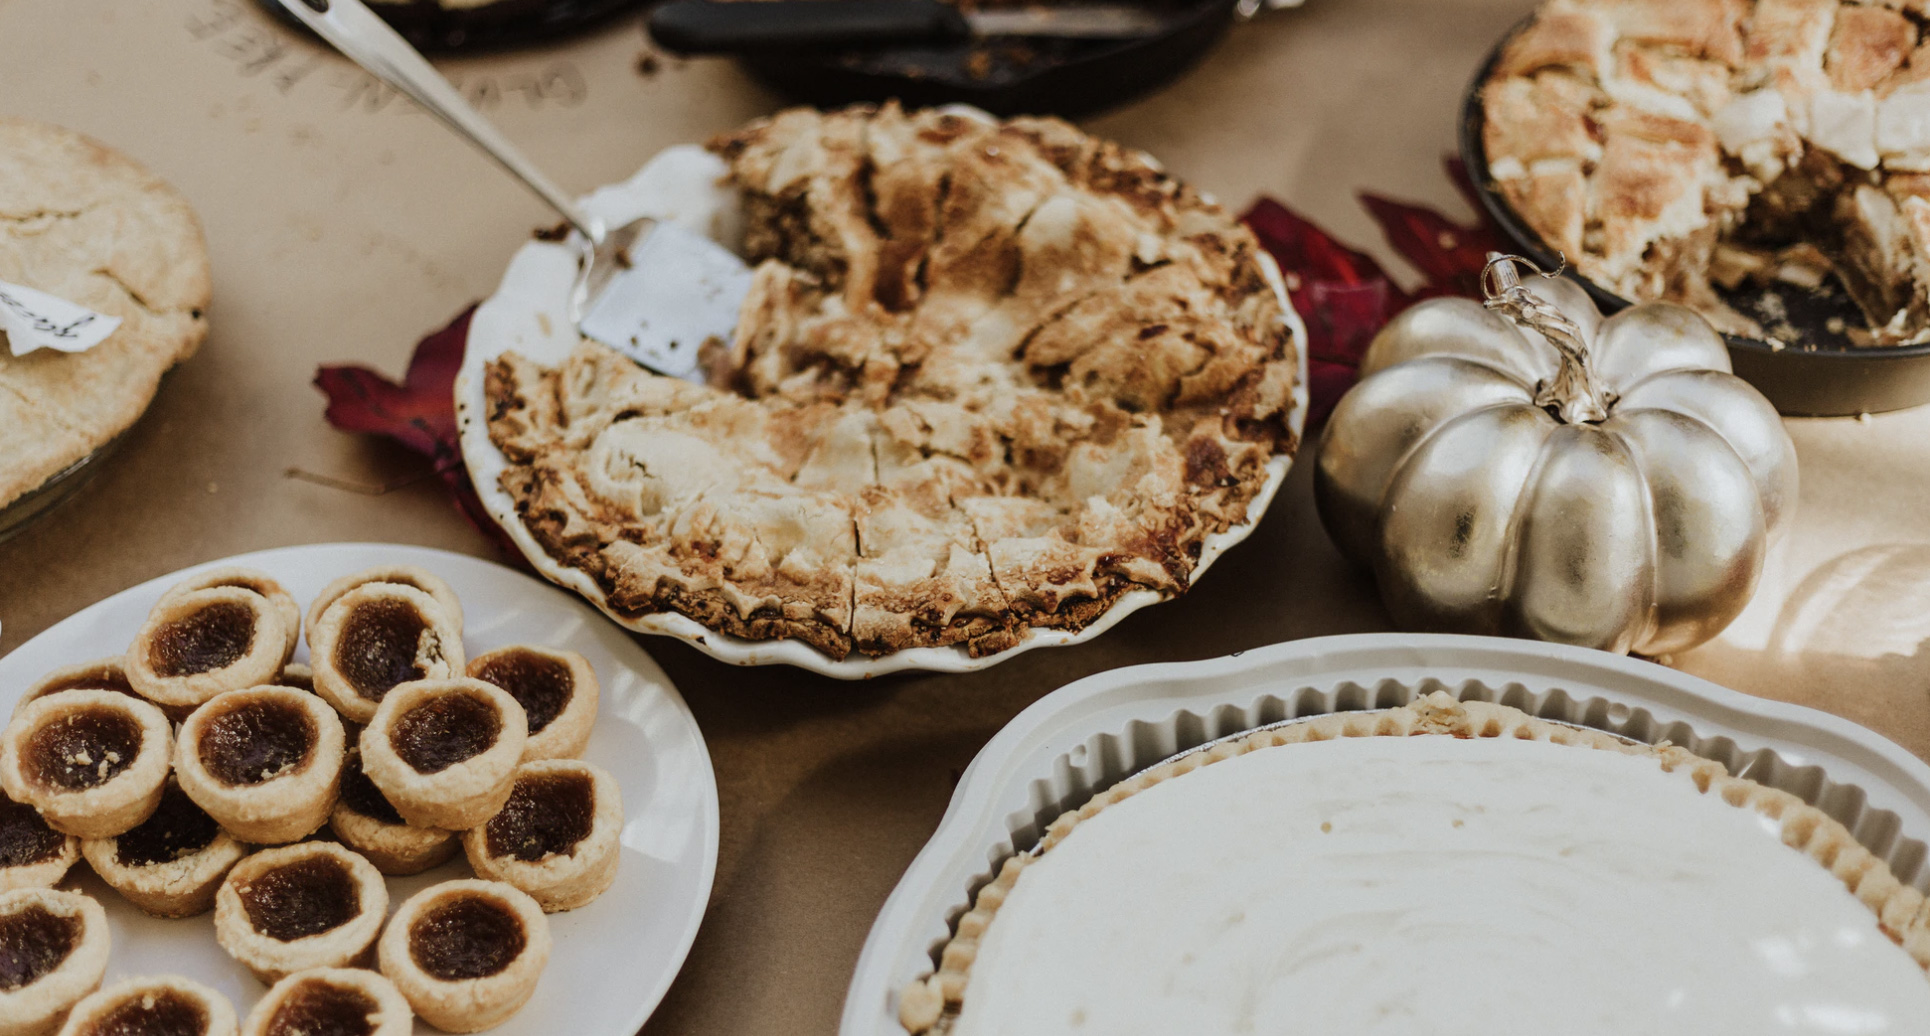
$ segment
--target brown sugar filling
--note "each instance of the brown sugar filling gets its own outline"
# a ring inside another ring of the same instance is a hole
[[[103,667],[72,675],[62,680],[45,685],[40,692],[41,696],[72,690],[103,690],[138,697],[122,670],[118,667],[103,666]]]
[[[409,930],[409,948],[412,959],[425,973],[444,981],[457,981],[487,977],[501,972],[522,953],[528,940],[521,920],[507,907],[490,898],[472,895],[453,897],[426,910]]]
[[[360,911],[360,893],[354,878],[341,863],[329,857],[313,857],[288,864],[265,873],[239,889],[240,899],[253,927],[271,938],[286,942],[330,931],[352,920]]]
[[[222,601],[201,608],[189,615],[163,624],[152,639],[149,650],[149,664],[158,676],[172,678],[219,670],[231,665],[246,655],[252,646],[256,627],[256,612],[246,605],[230,601]]]
[[[363,769],[359,753],[351,753],[345,761],[342,773],[339,797],[342,802],[355,812],[386,824],[401,826],[406,823],[399,813],[367,776]]]
[[[380,1013],[380,1004],[362,991],[321,981],[310,981],[295,988],[276,1010],[267,1027],[266,1036],[370,1036],[377,1029],[373,1018]]]
[[[493,857],[510,857],[529,862],[537,862],[552,854],[567,855],[591,833],[595,810],[594,784],[586,773],[567,772],[533,774],[518,779],[504,808],[488,822],[485,830],[488,853]]]
[[[503,722],[494,705],[468,694],[457,693],[434,698],[408,711],[397,719],[390,733],[390,742],[398,757],[418,772],[426,775],[440,772],[486,751],[497,741]]]
[[[427,674],[418,662],[422,639],[429,630],[429,623],[410,602],[393,599],[381,599],[360,604],[346,619],[335,650],[335,664],[358,694],[372,702],[380,702],[389,690],[398,684],[424,678]]]
[[[474,676],[500,687],[523,706],[527,715],[529,734],[534,736],[550,724],[568,705],[574,693],[574,681],[570,667],[564,662],[533,652],[519,650],[500,653],[486,660]]]
[[[202,764],[214,777],[230,785],[252,785],[266,782],[304,764],[312,756],[318,736],[312,720],[304,710],[286,701],[269,699],[246,702],[213,717],[203,728],[196,745]]]
[[[31,780],[66,791],[79,791],[103,785],[131,765],[143,745],[140,722],[124,712],[106,707],[85,707],[61,714],[29,735],[23,754],[26,773]]]
[[[98,1017],[83,1030],[84,1036],[205,1036],[209,1022],[208,1012],[200,1001],[169,988],[133,996]]]
[[[164,790],[159,807],[147,821],[118,837],[115,844],[115,858],[122,866],[139,867],[170,863],[200,852],[214,842],[219,833],[219,826],[210,816],[191,800],[177,784],[170,783]]]
[[[0,916],[0,991],[16,990],[31,984],[57,969],[80,943],[83,923],[79,917],[58,915],[37,904]]]
[[[65,837],[48,826],[35,808],[0,796],[0,869],[28,866],[52,859],[60,853],[65,843]]]

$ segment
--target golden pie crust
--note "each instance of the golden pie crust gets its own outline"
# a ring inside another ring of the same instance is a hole
[[[483,824],[463,832],[462,843],[467,858],[479,878],[507,883],[531,895],[547,914],[575,909],[591,902],[614,884],[621,855],[620,836],[624,819],[618,784],[604,769],[578,760],[544,760],[525,763],[517,769],[512,792],[503,810]]]
[[[92,994],[77,1004],[60,1030],[62,1036],[237,1036],[237,1013],[227,999],[213,989],[184,977],[131,978]]]
[[[407,1001],[386,977],[364,969],[322,968],[292,974],[276,983],[251,1011],[242,1029],[242,1036],[329,1036],[341,1032],[356,1032],[360,1036],[410,1036],[414,1032],[413,1013]]]
[[[429,887],[403,903],[381,938],[378,953],[381,973],[392,980],[420,1018],[445,1032],[476,1032],[498,1025],[519,1011],[531,996],[547,962],[552,945],[546,917],[534,899],[507,884],[465,878]],[[434,954],[423,954],[423,942],[462,937],[493,941],[504,935],[503,919],[513,919],[513,929],[521,933],[521,947],[505,946],[498,952],[466,955],[494,966],[494,970],[451,970],[438,967]],[[485,905],[487,910],[463,909],[473,902]]]
[[[315,694],[313,674],[311,667],[303,663],[287,663],[273,682],[277,686],[289,687]]]
[[[463,610],[458,596],[446,581],[421,567],[409,565],[388,565],[369,568],[331,581],[311,603],[307,621],[311,628],[319,624],[321,617],[328,607],[349,591],[370,583],[387,583],[403,585],[429,594],[443,609],[459,632],[463,623]]]
[[[1780,823],[1783,842],[1829,870],[1872,912],[1881,929],[1923,967],[1930,968],[1930,906],[1922,893],[1898,880],[1885,863],[1860,844],[1842,824],[1794,796],[1727,773],[1722,765],[1673,746],[1634,744],[1603,732],[1540,720],[1511,707],[1478,701],[1458,701],[1444,692],[1435,692],[1406,706],[1378,711],[1323,715],[1268,729],[1181,756],[1127,778],[1051,822],[1036,849],[1005,859],[995,878],[978,893],[974,906],[957,920],[954,937],[942,949],[938,971],[905,987],[900,996],[899,1020],[911,1034],[933,1032],[968,993],[969,971],[984,933],[1027,866],[1065,839],[1076,826],[1102,810],[1162,782],[1254,750],[1345,737],[1397,737],[1441,735],[1463,738],[1515,738],[1655,758],[1664,770],[1693,781],[1698,791]]]
[[[216,823],[176,784],[169,784],[155,813],[135,829],[114,838],[85,840],[81,849],[95,873],[129,902],[150,915],[167,918],[189,917],[212,910],[217,890],[230,869],[250,851]]]
[[[81,839],[53,830],[33,807],[0,795],[0,893],[22,888],[51,887],[60,881],[80,856]]]
[[[680,613],[713,630],[751,639],[797,638],[833,658],[956,644],[978,657],[1011,648],[1036,628],[1081,630],[1135,589],[1175,595],[1187,589],[1205,536],[1246,522],[1275,456],[1292,453],[1298,351],[1255,238],[1214,202],[1165,174],[1150,157],[1086,135],[1057,119],[994,121],[941,110],[912,112],[892,106],[787,111],[712,142],[744,199],[746,255],[757,267],[733,343],[710,351],[707,386],[655,375],[589,341],[556,370],[507,352],[485,370],[489,435],[508,463],[500,482],[536,543],[559,564],[584,572],[619,616]]]
[[[66,666],[56,669],[29,686],[16,703],[14,710],[16,716],[29,703],[45,695],[67,690],[108,690],[139,698],[126,676],[124,668],[124,657],[117,656],[90,662]]]
[[[396,684],[461,676],[464,670],[464,651],[460,624],[435,597],[421,590],[400,583],[367,582],[347,590],[329,604],[309,629],[310,663],[316,692],[352,723],[370,723],[384,697]]]
[[[269,683],[282,666],[288,635],[282,613],[268,597],[238,586],[221,586],[164,595],[156,604],[130,647],[125,661],[126,676],[140,696],[168,709],[191,709],[219,694]]]
[[[381,874],[364,858],[335,843],[314,841],[265,850],[244,859],[232,869],[216,895],[215,935],[223,950],[269,985],[292,973],[319,967],[366,967],[388,908],[388,892]],[[292,904],[297,907],[319,904],[320,913],[290,913],[282,908]]]
[[[403,683],[389,693],[360,737],[362,766],[367,776],[410,825],[458,831],[476,826],[498,813],[510,795],[515,770],[527,741],[526,720],[521,706],[503,690],[480,680],[461,678]],[[410,744],[425,746],[412,754]]]
[[[1485,148],[1493,181],[1530,227],[1585,275],[1626,298],[1678,301],[1698,309],[1721,330],[1799,345],[1804,335],[1770,308],[1739,312],[1718,291],[1777,281],[1813,288],[1834,272],[1868,324],[1846,330],[1856,345],[1898,345],[1930,341],[1930,131],[1930,57],[1919,3],[1836,0],[1686,0],[1664,3],[1617,0],[1545,0],[1530,23],[1507,41],[1482,92]]]
[[[198,708],[180,728],[175,751],[175,769],[182,788],[200,807],[237,838],[259,845],[285,844],[306,837],[326,824],[336,799],[346,745],[344,729],[336,712],[317,696],[291,687],[263,686],[221,695]]]
[[[21,118],[0,118],[0,280],[26,285],[123,320],[102,343],[77,355],[42,349],[18,358],[0,348],[0,506],[5,506],[75,464],[131,427],[149,405],[166,370],[193,354],[207,333],[206,311],[210,296],[210,265],[201,229],[191,208],[179,193],[130,158],[72,130]]]
[[[496,649],[469,660],[467,675],[501,687],[524,707],[529,733],[522,759],[526,761],[561,758],[579,758],[587,747],[597,715],[601,687],[588,660],[574,652],[529,645],[518,645]]]
[[[69,1009],[99,986],[109,957],[110,933],[104,912],[97,902],[77,893],[35,888],[0,893],[0,929],[21,925],[51,924],[60,927],[68,945],[56,963],[40,958],[23,969],[36,975],[31,981],[11,989],[0,989],[0,1036],[45,1036],[54,1032]],[[0,953],[8,956],[11,971],[28,939],[0,938]]]
[[[172,745],[171,727],[159,708],[149,702],[107,690],[73,690],[42,696],[17,714],[0,737],[0,788],[14,801],[34,806],[55,830],[84,839],[112,837],[133,828],[155,811],[167,779]]]
[[[351,752],[343,770],[341,794],[330,817],[330,828],[338,839],[370,861],[385,876],[409,876],[429,870],[453,858],[461,846],[459,833],[444,829],[410,826],[362,771],[359,749]]]
[[[227,566],[201,573],[171,587],[162,597],[162,602],[173,596],[216,587],[236,587],[249,590],[266,598],[280,617],[285,631],[285,643],[282,662],[285,666],[299,643],[303,617],[300,605],[280,583],[264,572],[240,566]]]

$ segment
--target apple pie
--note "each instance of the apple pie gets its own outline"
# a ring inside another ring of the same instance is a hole
[[[1482,94],[1485,147],[1492,177],[1502,194],[1549,247],[1562,251],[1581,273],[1629,299],[1678,301],[1698,309],[1722,330],[1798,344],[1807,340],[1773,305],[1739,304],[1752,287],[1778,281],[1829,294],[1840,286],[1868,326],[1843,329],[1848,342],[1881,346],[1930,342],[1930,50],[1924,47],[1922,3],[1831,0],[1547,0],[1528,25],[1505,44]]]
[[[1152,159],[1049,119],[997,120],[949,111],[907,112],[893,105],[828,112],[792,109],[712,142],[741,198],[753,281],[732,340],[705,346],[706,385],[658,376],[591,341],[555,369],[506,352],[485,370],[489,436],[509,463],[500,483],[542,550],[592,579],[616,614],[682,613],[711,629],[748,639],[795,638],[834,658],[956,645],[979,657],[1014,647],[1036,627],[1079,631],[1136,589],[1172,596],[1187,589],[1206,536],[1248,522],[1274,456],[1293,453],[1298,357],[1277,284],[1251,235],[1211,200],[1167,175]]]

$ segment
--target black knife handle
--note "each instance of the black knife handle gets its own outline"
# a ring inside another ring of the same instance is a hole
[[[648,21],[651,36],[663,49],[682,54],[742,53],[747,51],[837,49],[951,41],[970,37],[970,28],[961,12],[941,0],[673,0],[655,8]]]

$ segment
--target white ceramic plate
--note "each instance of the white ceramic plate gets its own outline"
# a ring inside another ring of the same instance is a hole
[[[840,662],[794,640],[753,641],[713,631],[678,613],[655,613],[632,618],[612,612],[599,587],[584,573],[555,563],[530,535],[498,480],[508,463],[487,436],[483,370],[488,362],[510,350],[546,367],[560,365],[580,341],[569,318],[569,300],[577,269],[576,251],[566,244],[531,241],[516,254],[496,293],[478,307],[470,326],[465,357],[454,386],[463,457],[484,506],[539,572],[584,596],[620,624],[639,632],[675,637],[720,660],[739,665],[789,664],[836,678],[859,679],[902,670],[964,672],[985,668],[1033,648],[1081,643],[1099,635],[1130,614],[1170,596],[1150,590],[1128,592],[1094,622],[1076,633],[1035,629],[1014,648],[975,659],[962,647],[914,647],[874,659],[856,653]],[[644,215],[679,224],[734,248],[741,233],[736,193],[718,185],[726,170],[718,158],[693,145],[682,145],[659,154],[629,181],[603,188],[583,201],[586,208],[614,227]],[[1193,577],[1196,582],[1223,552],[1246,538],[1266,510],[1293,461],[1289,456],[1270,461],[1266,483],[1249,506],[1245,523],[1206,537]],[[1295,436],[1302,435],[1308,402],[1307,334],[1271,258],[1261,253],[1263,271],[1278,294],[1299,350],[1298,405],[1290,421]]]
[[[934,953],[949,938],[953,922],[1006,857],[1034,846],[1046,824],[1120,779],[1208,741],[1294,717],[1401,705],[1435,690],[1507,704],[1544,718],[1594,727],[1646,742],[1666,740],[1723,763],[1734,773],[1789,791],[1840,820],[1905,882],[1930,890],[1924,839],[1930,838],[1930,765],[1869,730],[1826,713],[1745,695],[1660,666],[1589,650],[1526,641],[1438,635],[1376,634],[1309,639],[1200,662],[1140,666],[1104,672],[1055,691],[1021,713],[988,743],[967,769],[936,832],[888,898],[864,946],[845,1004],[840,1036],[905,1036],[897,1020],[897,990],[934,969]]]
[[[284,584],[304,607],[329,581],[374,565],[412,564],[448,580],[459,596],[465,613],[465,647],[470,655],[513,643],[535,643],[579,652],[590,661],[601,683],[600,715],[585,758],[613,773],[620,785],[626,817],[616,886],[586,908],[549,916],[555,949],[533,998],[520,1013],[492,1031],[497,1036],[633,1036],[662,998],[694,941],[710,893],[718,850],[718,798],[708,752],[689,709],[659,668],[631,638],[564,593],[497,564],[434,549],[374,544],[329,544],[270,550],[198,566],[129,589],[79,612],[0,659],[0,715],[8,715],[25,686],[57,667],[124,651],[161,592],[188,575],[216,566],[241,565],[262,569]],[[105,906],[113,937],[106,982],[139,975],[179,974],[207,983],[229,997],[243,1018],[266,989],[215,944],[212,913],[175,921],[146,917],[91,873],[83,859],[64,882],[93,896]],[[456,861],[421,876],[388,879],[392,909],[422,887],[471,874],[459,855]],[[436,1032],[418,1021],[417,1033]]]

